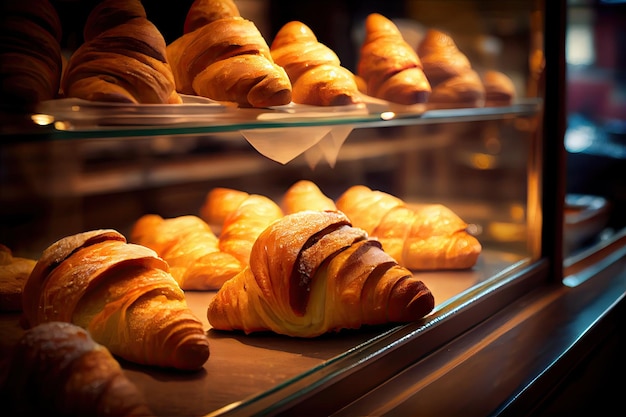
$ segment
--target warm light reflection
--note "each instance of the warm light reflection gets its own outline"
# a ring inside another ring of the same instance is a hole
[[[484,170],[493,168],[495,165],[495,158],[494,156],[482,153],[474,153],[471,158],[471,163],[475,168]]]
[[[523,221],[523,220],[525,216],[525,207],[520,204],[513,204],[510,208],[510,215],[512,220],[515,221],[519,222]]]
[[[48,125],[54,122],[54,117],[50,115],[44,114],[32,114],[31,118],[35,124],[43,126]]]
[[[386,111],[388,112],[384,112],[380,114],[381,119],[386,120],[390,120],[394,118],[395,118],[396,114],[394,112]]]
[[[58,130],[66,131],[71,129],[71,124],[68,123],[63,121],[57,121],[54,123],[54,127]]]

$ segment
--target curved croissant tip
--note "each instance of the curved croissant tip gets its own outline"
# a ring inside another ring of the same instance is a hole
[[[198,335],[195,336],[197,337],[189,338],[181,345],[176,349],[174,358],[175,368],[182,370],[195,371],[201,369],[210,356],[210,348],[208,338],[204,335]]]

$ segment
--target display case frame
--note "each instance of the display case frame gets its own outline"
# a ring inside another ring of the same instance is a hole
[[[286,378],[269,388],[260,383],[261,393],[234,401],[207,414],[211,416],[242,415],[332,415],[406,369],[414,366],[447,343],[500,311],[511,303],[545,283],[560,284],[563,278],[563,220],[565,193],[563,136],[565,129],[564,100],[566,96],[565,87],[564,37],[565,29],[565,1],[536,3],[542,14],[542,46],[545,63],[538,82],[544,90],[543,102],[523,101],[510,107],[483,109],[465,109],[399,113],[390,118],[379,111],[357,116],[297,118],[278,121],[272,120],[216,124],[190,123],[171,125],[113,128],[57,129],[52,126],[34,126],[26,119],[27,127],[4,125],[0,131],[3,155],[11,155],[11,149],[26,144],[47,143],[51,141],[83,141],[164,136],[182,137],[254,130],[319,127],[324,126],[349,126],[354,129],[380,128],[429,124],[488,120],[531,115],[541,113],[541,137],[536,141],[540,149],[534,149],[540,160],[530,181],[537,187],[541,210],[537,215],[541,223],[540,254],[537,260],[512,265],[484,284],[472,287],[425,319],[409,324],[388,328],[338,355],[321,359],[317,365],[293,377]],[[144,371],[128,365],[128,373],[137,380],[145,380]],[[163,375],[147,373],[157,378]]]

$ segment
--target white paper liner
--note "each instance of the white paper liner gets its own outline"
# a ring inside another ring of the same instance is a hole
[[[266,157],[282,164],[286,164],[303,153],[309,167],[314,168],[323,158],[331,167],[335,165],[339,151],[345,140],[353,129],[352,125],[343,125],[339,126],[323,126],[242,130],[241,133],[252,146],[260,153]]]

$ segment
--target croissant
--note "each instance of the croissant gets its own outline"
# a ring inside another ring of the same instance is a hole
[[[289,214],[301,211],[312,210],[316,210],[320,211],[327,210],[336,210],[336,206],[333,200],[325,195],[314,182],[307,180],[300,180],[290,186],[282,197],[281,206],[284,214]]]
[[[123,235],[112,229],[100,229],[65,237],[54,243],[45,250],[35,266],[24,287],[22,295],[22,308],[27,325],[32,327],[44,322],[57,321],[70,322],[88,330],[95,341],[107,347],[114,355],[138,364],[185,370],[195,370],[201,368],[209,356],[209,343],[202,324],[187,305],[183,291],[169,272],[167,263],[152,250],[144,246],[128,243]]]
[[[268,45],[254,23],[241,17],[237,8],[233,8],[232,1],[208,1],[196,0],[190,8],[186,20],[189,32],[185,33],[167,46],[167,55],[173,69],[177,91],[184,94],[193,94],[220,101],[237,103],[241,107],[268,107],[291,103],[292,95],[291,83],[284,69],[273,61]],[[227,15],[229,9],[231,14]]]
[[[0,400],[3,405],[3,411],[13,416],[47,415],[70,416],[153,416],[142,394],[137,387],[124,373],[118,362],[106,347],[95,342],[86,330],[68,322],[51,322],[40,324],[26,331],[20,338],[5,362],[4,377],[0,382]]]
[[[206,25],[215,20],[237,16],[241,16],[239,10],[236,4],[231,0],[195,0],[191,5],[186,17],[183,28],[183,33],[188,33]]]
[[[214,290],[220,288],[222,284],[243,269],[244,265],[230,254],[220,250],[217,236],[211,230],[208,224],[197,216],[189,215],[166,219],[156,214],[148,214],[139,218],[135,223],[131,231],[130,240],[134,243],[151,248],[168,263],[172,275],[183,290]]]
[[[484,105],[485,91],[481,80],[477,73],[473,70],[470,62],[466,55],[461,52],[450,35],[444,32],[432,28],[427,31],[417,47],[417,52],[422,62],[424,71],[432,89],[432,93],[429,98],[429,106],[436,108],[480,107]]]
[[[381,249],[379,242],[368,237],[365,231],[351,226],[347,217],[339,211],[302,211],[285,216],[262,232],[252,248],[249,266],[223,286],[212,299],[207,310],[207,317],[212,327],[218,330],[240,330],[246,333],[269,331],[289,336],[309,338],[344,329],[356,329],[362,326],[419,320],[434,308],[434,297],[423,282],[413,277],[411,272],[399,265]]]
[[[477,239],[466,231],[467,224],[448,208],[440,204],[427,204],[410,208],[403,200],[381,191],[376,191],[362,185],[356,185],[345,191],[336,201],[337,208],[346,214],[356,227],[361,227],[372,236],[380,240],[385,251],[405,267],[414,270],[465,269],[474,266],[482,249]]]
[[[125,23],[135,18],[139,18],[146,19],[147,17],[145,9],[140,1],[116,0],[106,0],[95,6],[86,19],[83,30],[83,37],[84,41],[90,41],[102,33],[117,26]]]
[[[403,105],[410,105],[427,102],[431,91],[431,86],[423,70],[421,61],[415,50],[405,41],[396,25],[390,20],[378,13],[373,13],[367,16],[365,23],[365,38],[361,48],[357,66],[357,73],[365,82],[368,95]]]
[[[8,110],[30,110],[41,101],[55,98],[59,91],[62,69],[62,57],[60,44],[62,33],[61,22],[54,6],[48,0],[21,0],[19,1],[3,1],[0,5],[0,59],[2,63],[0,70],[1,87],[0,92],[0,105]]]
[[[516,95],[516,91],[515,86],[511,78],[503,72],[492,70],[487,70],[482,75],[482,80],[485,90],[485,106],[489,107],[506,106],[512,103]]]
[[[219,246],[220,250],[232,255],[244,265],[248,265],[251,248],[258,235],[271,223],[281,218],[283,213],[280,207],[272,200],[265,196],[257,194],[249,194],[242,191],[219,187],[209,192],[205,201],[205,207],[214,207],[224,200],[225,206],[229,208],[229,212],[225,215],[219,236]],[[215,219],[208,218],[208,223],[215,223]],[[209,210],[201,209],[205,213],[210,214]],[[235,200],[238,204],[232,204]],[[245,197],[239,200],[241,196]]]
[[[70,57],[61,85],[64,96],[94,101],[118,102],[140,104],[173,104],[182,103],[182,99],[176,91],[174,78],[171,67],[167,59],[165,40],[155,25],[145,17],[145,12],[139,0],[128,1],[106,0],[97,5],[89,14],[84,32],[87,39]],[[114,11],[120,7],[127,8],[121,11]]]
[[[247,192],[224,187],[215,187],[208,192],[201,207],[199,216],[209,225],[214,233],[219,236],[226,218],[229,214],[235,210],[249,195]]]
[[[271,54],[275,62],[284,68],[289,77],[292,84],[292,101],[295,103],[322,106],[337,106],[355,104],[362,101],[353,73],[340,65],[340,61],[336,53],[327,46],[319,42],[312,30],[302,22],[296,21],[290,21],[280,28],[273,41],[270,48]]]
[[[417,48],[417,52],[421,60],[426,76],[433,87],[447,79],[459,75],[472,69],[471,64],[467,56],[460,51],[455,42],[450,35],[442,31],[431,28],[426,31]]]
[[[36,263],[36,260],[32,259],[13,256],[11,249],[4,245],[0,244],[0,311],[21,311],[21,302],[22,290],[24,285]]]
[[[477,72],[473,70],[469,70],[459,75],[449,78],[435,86],[432,91],[428,104],[435,108],[445,109],[446,108],[464,108],[483,107],[485,104],[485,89],[481,79]]]

